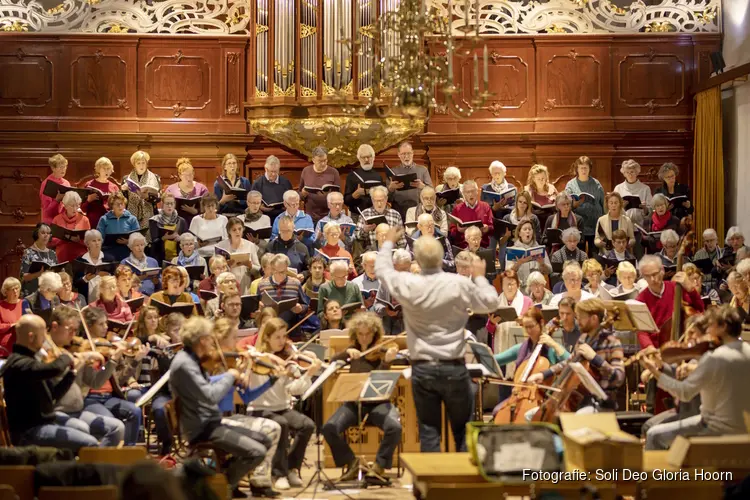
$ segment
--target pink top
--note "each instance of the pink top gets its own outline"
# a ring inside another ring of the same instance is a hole
[[[188,198],[202,197],[209,193],[207,187],[199,182],[194,182],[194,186],[192,191],[188,194]],[[168,193],[174,194],[173,195],[178,198],[185,198],[179,186],[179,183],[175,183],[168,186],[163,192]]]
[[[69,187],[70,183],[66,179],[54,177],[51,173],[41,184],[40,190],[41,206],[41,221],[47,224],[51,224],[54,218],[63,211],[63,205],[54,198],[43,195],[48,180],[52,180],[57,183],[64,186]]]
[[[114,301],[109,303],[106,303],[99,299],[91,305],[93,306],[105,310],[108,319],[116,321],[125,322],[131,321],[133,319],[133,315],[128,304],[117,294]]]

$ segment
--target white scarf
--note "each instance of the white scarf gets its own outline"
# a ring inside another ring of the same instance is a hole
[[[510,305],[504,292],[500,294],[500,306],[505,307],[510,306],[514,308],[518,316],[521,316],[524,302],[523,298],[524,298],[523,294],[518,290]]]

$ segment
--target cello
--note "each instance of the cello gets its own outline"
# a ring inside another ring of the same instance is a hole
[[[553,387],[559,390],[550,393],[545,401],[540,405],[538,410],[532,418],[532,422],[539,422],[554,423],[560,412],[572,411],[575,406],[571,399],[579,400],[582,396],[576,391],[582,382],[571,366],[572,363],[580,363],[586,370],[590,371],[589,361],[576,352],[568,359],[568,363],[553,383]],[[586,344],[592,347],[602,331],[608,329],[619,317],[619,309],[607,310],[607,316],[602,322],[598,331],[593,335],[587,335]]]
[[[532,374],[541,373],[549,369],[550,365],[549,359],[540,354],[544,345],[538,341],[530,356],[522,362],[515,372],[514,383],[519,385],[514,386],[511,394],[501,405],[494,419],[494,424],[525,423],[525,416],[528,411],[534,408],[539,407],[544,398],[544,394],[538,387],[526,385],[527,380]],[[560,327],[560,318],[554,318],[545,332],[547,336]],[[550,380],[544,380],[542,384],[549,385]]]

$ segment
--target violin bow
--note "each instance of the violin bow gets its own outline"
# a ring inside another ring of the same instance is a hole
[[[76,303],[76,310],[78,311],[81,321],[86,337],[90,344],[92,351],[96,352],[96,348],[87,325],[82,311]]]
[[[318,332],[311,338],[301,346],[297,350],[302,351],[312,343],[319,338],[320,334],[320,332]]]
[[[121,337],[121,341],[125,341],[127,338],[131,330],[133,324],[136,318],[136,317],[134,314],[130,322],[129,323],[124,335]]]
[[[290,328],[287,329],[287,332],[291,332],[293,331],[308,319],[313,315],[316,313],[313,311],[311,312],[310,312],[305,316],[300,321]]]
[[[228,364],[224,355],[220,344],[218,338],[213,333],[211,336],[214,342],[216,348],[225,370],[228,370]]]
[[[403,332],[386,340],[384,340],[377,344],[360,353],[360,357],[364,357],[369,354],[378,350],[382,347],[389,343],[393,343],[396,338],[404,337],[407,335],[406,332]]]

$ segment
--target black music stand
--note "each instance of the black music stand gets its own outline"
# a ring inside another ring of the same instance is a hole
[[[341,374],[336,381],[327,402],[345,403],[354,401],[357,405],[357,425],[360,430],[358,446],[358,470],[357,481],[359,486],[366,488],[368,484],[366,480],[367,475],[374,476],[382,486],[390,486],[390,480],[377,474],[367,465],[362,450],[363,434],[362,403],[376,403],[385,402],[390,400],[401,376],[401,371],[375,370],[368,373],[357,373]]]

